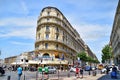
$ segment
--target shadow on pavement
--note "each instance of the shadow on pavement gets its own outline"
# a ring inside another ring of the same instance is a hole
[[[111,75],[109,74],[107,74],[97,79],[98,80],[120,80],[120,74],[117,75],[117,79],[115,79],[111,78]]]
[[[2,75],[0,75],[0,77],[7,76],[4,74]]]

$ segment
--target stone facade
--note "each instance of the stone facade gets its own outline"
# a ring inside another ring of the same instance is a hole
[[[115,64],[120,64],[120,2],[119,2],[117,7],[115,16],[112,30],[110,38],[110,44],[113,50],[113,60]]]
[[[45,7],[40,14],[40,16],[38,18],[36,31],[36,35],[35,50],[36,55],[39,55],[39,57],[46,57],[56,59],[62,58],[64,55],[64,59],[68,61],[70,61],[68,62],[72,64],[75,62],[73,61],[77,59],[76,55],[78,55],[76,54],[82,51],[85,51],[85,43],[81,38],[79,34],[71,25],[65,17],[57,8],[53,7]],[[91,51],[89,48],[88,51],[90,50]]]
[[[11,64],[11,63],[16,61],[17,56],[13,56],[5,58],[5,64]]]

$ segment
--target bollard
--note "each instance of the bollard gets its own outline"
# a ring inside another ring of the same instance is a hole
[[[36,80],[38,80],[38,70],[36,73]]]
[[[10,80],[10,74],[7,78],[7,80]]]
[[[25,73],[24,75],[24,80],[25,80]]]
[[[102,75],[102,70],[100,72]]]
[[[49,71],[48,73],[48,80],[49,78]]]
[[[96,76],[96,72],[97,71],[93,70],[93,76]]]
[[[44,73],[42,71],[42,80],[44,80]]]
[[[68,71],[68,77],[70,77],[70,73]]]
[[[58,80],[59,80],[59,69],[58,71]]]
[[[91,75],[90,70],[89,71],[89,75]]]

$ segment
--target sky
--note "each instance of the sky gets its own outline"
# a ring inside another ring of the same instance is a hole
[[[101,51],[105,45],[109,43],[110,39],[111,32],[114,20],[114,18],[116,10],[118,4],[118,0],[0,0],[0,47],[1,53],[0,58],[4,59],[4,58],[21,54],[21,53],[31,51],[35,49],[34,45],[35,43],[36,37],[35,39],[36,31],[38,16],[39,16],[42,9],[49,6],[55,7],[59,9],[75,29],[79,32],[80,36],[88,46],[89,46],[93,53],[95,53],[98,59],[101,61],[101,56],[102,52]]]

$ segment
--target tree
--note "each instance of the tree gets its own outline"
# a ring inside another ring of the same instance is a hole
[[[89,56],[87,56],[87,62],[93,63],[91,62],[93,62],[93,58]]]
[[[110,46],[109,45],[105,45],[105,46],[102,50],[102,63],[104,63],[109,60],[111,59],[112,55],[112,50]]]
[[[87,56],[85,52],[83,51],[79,53],[78,53],[77,57],[81,58],[80,59],[80,60],[85,61],[87,61]]]

